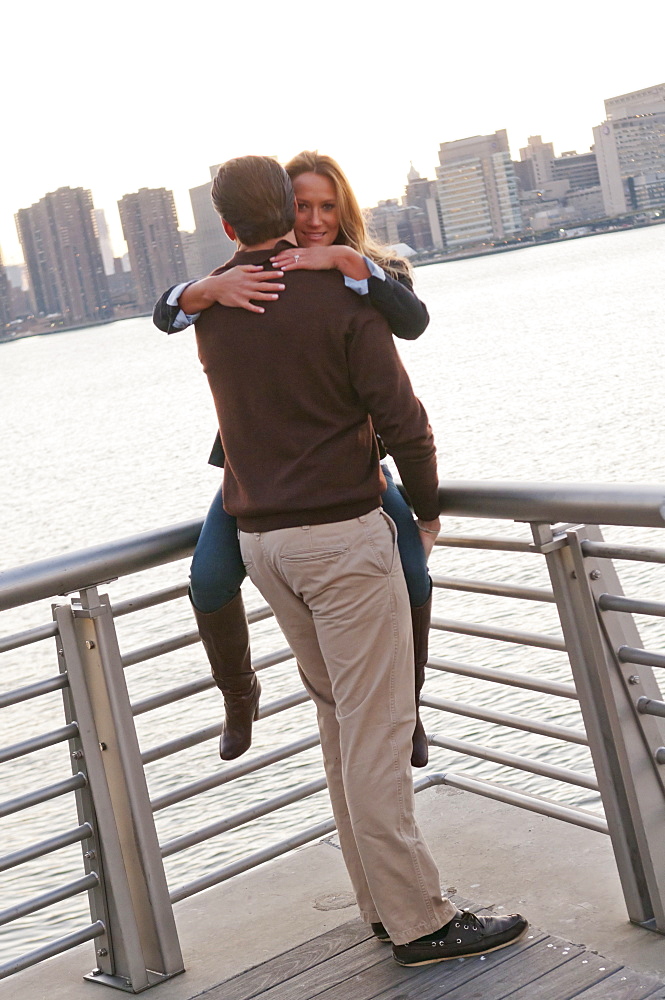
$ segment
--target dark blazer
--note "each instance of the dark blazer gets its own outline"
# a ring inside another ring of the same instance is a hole
[[[401,262],[395,261],[394,266],[399,272],[397,279],[386,273],[384,281],[372,275],[368,280],[368,294],[370,302],[387,322],[395,336],[407,340],[415,340],[422,334],[429,324],[429,315],[425,305],[415,294],[410,275],[403,268]],[[175,285],[165,291],[154,307],[153,322],[161,331],[169,334],[175,332],[173,325],[180,310],[178,306],[169,306],[167,301]],[[209,459],[209,464],[219,467],[224,467],[224,454],[219,433],[218,432]]]

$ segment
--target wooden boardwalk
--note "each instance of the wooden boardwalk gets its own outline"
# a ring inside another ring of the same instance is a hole
[[[199,994],[200,1000],[310,1000],[438,1000],[607,1000],[665,1000],[665,982],[636,972],[531,927],[526,938],[516,945],[487,955],[410,969],[401,967],[392,959],[390,946],[377,941],[363,922],[358,919],[340,926],[289,951]]]

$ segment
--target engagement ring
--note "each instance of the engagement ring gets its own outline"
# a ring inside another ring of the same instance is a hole
[[[300,256],[299,254],[295,254],[293,260],[294,258],[294,262],[298,262]]]

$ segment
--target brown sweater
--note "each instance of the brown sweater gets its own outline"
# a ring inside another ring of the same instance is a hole
[[[395,462],[417,514],[428,521],[439,516],[438,491],[434,441],[424,408],[416,398],[386,322],[354,292],[346,288],[339,271],[289,271],[283,280],[287,287],[276,302],[267,303],[264,315],[216,304],[203,312],[196,323],[197,348],[213,394],[225,456],[224,505],[243,531],[267,531],[285,527],[346,520],[361,515],[378,506],[385,486],[373,427],[380,434]],[[262,264],[270,270],[269,258],[289,243],[281,242],[276,249],[236,253],[220,272],[238,264]]]

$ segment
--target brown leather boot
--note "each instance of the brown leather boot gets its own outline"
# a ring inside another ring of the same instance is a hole
[[[411,763],[413,767],[424,767],[428,762],[428,746],[427,737],[418,710],[420,692],[423,686],[425,678],[425,668],[428,658],[428,648],[432,603],[432,597],[431,592],[428,601],[420,607],[411,607],[411,613],[414,647],[415,697],[416,705],[416,725],[414,730]]]
[[[224,696],[225,717],[220,740],[220,757],[225,760],[235,759],[247,751],[251,744],[252,723],[258,716],[258,705],[261,689],[259,681],[251,665],[248,626],[241,591],[232,600],[217,611],[210,613],[202,613],[192,604],[201,639],[209,660],[214,681]]]

